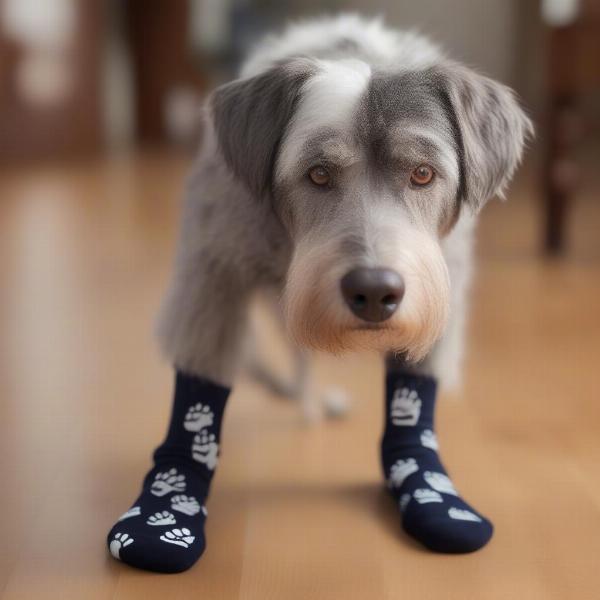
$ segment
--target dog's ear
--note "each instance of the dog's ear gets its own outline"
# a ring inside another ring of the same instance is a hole
[[[314,71],[314,63],[308,59],[300,58],[278,64],[255,76],[236,80],[215,89],[208,103],[213,116],[215,131],[220,149],[229,168],[258,197],[270,191],[273,170],[279,145],[288,124],[294,113],[303,84]]]
[[[488,199],[497,195],[502,197],[504,191],[521,159],[525,141],[533,135],[533,125],[519,105],[512,91],[507,87],[458,64],[448,64],[436,70],[436,85],[449,112],[453,125],[460,162],[461,179],[459,195],[475,210],[479,210]]]

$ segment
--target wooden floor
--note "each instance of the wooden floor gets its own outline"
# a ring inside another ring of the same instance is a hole
[[[209,504],[208,549],[200,563],[187,573],[169,577],[136,571],[107,557],[104,534],[136,494],[152,450],[163,434],[169,409],[171,374],[157,354],[150,329],[169,270],[177,206],[186,160],[159,153],[67,166],[12,169],[0,177],[0,599],[34,599],[270,599],[563,600],[600,598],[600,204],[596,186],[584,187],[572,227],[577,236],[569,257],[561,261],[542,261],[536,254],[536,207],[531,183],[525,177],[514,189],[509,203],[489,206],[480,229],[480,259],[464,388],[460,396],[445,396],[438,418],[442,448],[454,479],[467,498],[495,521],[496,533],[489,547],[471,556],[443,556],[427,553],[402,534],[395,508],[381,491],[377,457],[382,411],[381,369],[373,357],[356,356],[343,361],[319,358],[320,381],[344,383],[355,400],[349,419],[305,428],[295,407],[272,398],[248,381],[241,381],[232,398],[225,426],[222,459]]]

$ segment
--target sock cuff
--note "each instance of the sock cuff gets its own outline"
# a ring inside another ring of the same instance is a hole
[[[180,371],[176,371],[174,396],[169,427],[165,440],[155,451],[154,458],[156,462],[163,462],[165,457],[179,456],[182,461],[182,455],[188,455],[191,462],[190,449],[195,439],[199,438],[200,444],[219,443],[221,426],[229,394],[231,390],[208,379]]]

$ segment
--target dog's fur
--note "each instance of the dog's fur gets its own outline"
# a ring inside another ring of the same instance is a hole
[[[159,335],[165,354],[177,367],[231,386],[239,355],[249,299],[261,287],[281,290],[286,323],[292,338],[302,346],[336,353],[363,348],[395,353],[412,368],[452,382],[458,375],[471,267],[472,232],[477,213],[491,196],[501,195],[520,160],[525,140],[533,128],[508,88],[446,58],[435,46],[419,35],[386,30],[379,21],[345,16],[297,24],[260,45],[244,66],[240,78],[217,89],[207,102],[204,144],[188,187],[174,277],[159,322]],[[397,312],[380,326],[367,328],[346,306],[340,290],[340,279],[354,266],[390,267],[403,276],[407,290]],[[433,166],[437,175],[431,185],[422,189],[410,185],[410,172],[422,162]],[[317,188],[306,175],[314,165],[326,165],[333,177],[333,186]]]

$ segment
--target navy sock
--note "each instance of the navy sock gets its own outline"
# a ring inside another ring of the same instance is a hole
[[[386,379],[386,421],[381,447],[382,464],[389,491],[397,502],[401,511],[403,528],[407,533],[433,551],[449,553],[462,553],[475,551],[484,546],[492,536],[493,528],[491,522],[476,511],[459,496],[440,461],[434,427],[434,413],[436,394],[436,381],[429,377],[388,372]]]
[[[180,572],[192,566],[205,550],[204,526],[207,514],[205,503],[218,457],[221,424],[226,403],[230,390],[207,380],[177,372],[171,420],[167,437],[154,453],[154,466],[145,477],[141,493],[128,511],[120,517],[109,533],[107,541],[112,556],[132,566],[157,572]]]

